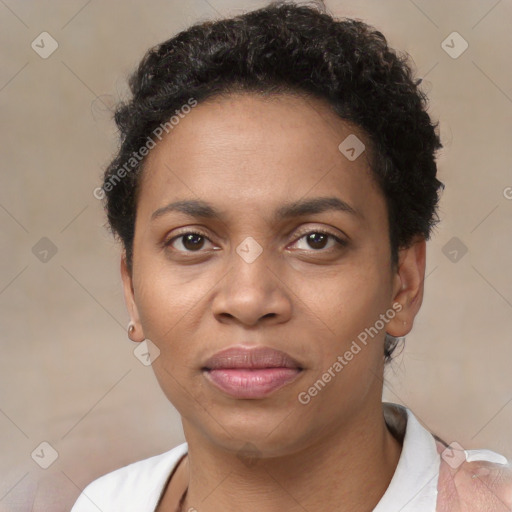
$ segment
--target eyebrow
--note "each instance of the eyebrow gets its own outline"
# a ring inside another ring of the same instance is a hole
[[[275,222],[291,218],[321,213],[328,211],[341,211],[363,219],[362,213],[341,199],[336,197],[316,197],[318,198],[304,199],[282,205],[274,213],[272,220]],[[201,200],[190,199],[172,202],[154,211],[151,217],[152,221],[166,214],[173,212],[180,212],[193,217],[210,219],[216,217],[222,218],[223,214],[215,209],[211,204]]]

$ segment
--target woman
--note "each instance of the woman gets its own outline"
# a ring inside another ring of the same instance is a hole
[[[423,428],[409,409],[382,401],[383,371],[399,340],[409,333],[422,303],[426,245],[437,219],[436,211],[442,184],[436,177],[435,153],[442,146],[406,58],[389,49],[384,36],[359,20],[336,20],[319,8],[279,3],[234,18],[195,25],[149,51],[130,81],[133,97],[115,113],[122,144],[95,196],[105,197],[109,224],[122,243],[121,271],[130,318],[129,339],[147,344],[152,365],[162,390],[181,414],[186,444],[107,474],[86,487],[72,511],[310,511],[398,511],[510,510],[512,503],[510,469],[505,458],[491,451],[467,451],[448,446]]]

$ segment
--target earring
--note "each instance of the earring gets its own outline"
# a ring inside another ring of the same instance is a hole
[[[129,325],[128,326],[128,333],[129,335],[133,334],[134,330],[135,330],[135,326],[133,322],[130,321]]]

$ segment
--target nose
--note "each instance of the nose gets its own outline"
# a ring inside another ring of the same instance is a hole
[[[220,283],[212,304],[213,314],[222,323],[237,322],[246,326],[254,326],[262,322],[266,324],[275,324],[285,322],[290,318],[292,310],[291,291],[285,282],[283,273],[284,269],[280,269],[275,265],[271,265],[265,249],[254,259],[245,257],[243,250],[232,252],[230,264],[230,269]]]

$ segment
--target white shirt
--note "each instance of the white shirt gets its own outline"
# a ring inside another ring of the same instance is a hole
[[[390,484],[373,512],[435,512],[439,474],[440,458],[433,435],[422,426],[410,410],[400,405],[384,402],[383,407],[386,424],[399,438],[403,438],[402,452]],[[188,443],[183,443],[167,452],[133,463],[109,473],[93,481],[84,489],[70,512],[154,512],[169,476],[179,461],[188,451]],[[467,461],[478,453],[478,460],[486,459],[485,452],[492,457],[494,452],[471,450],[466,452]]]

